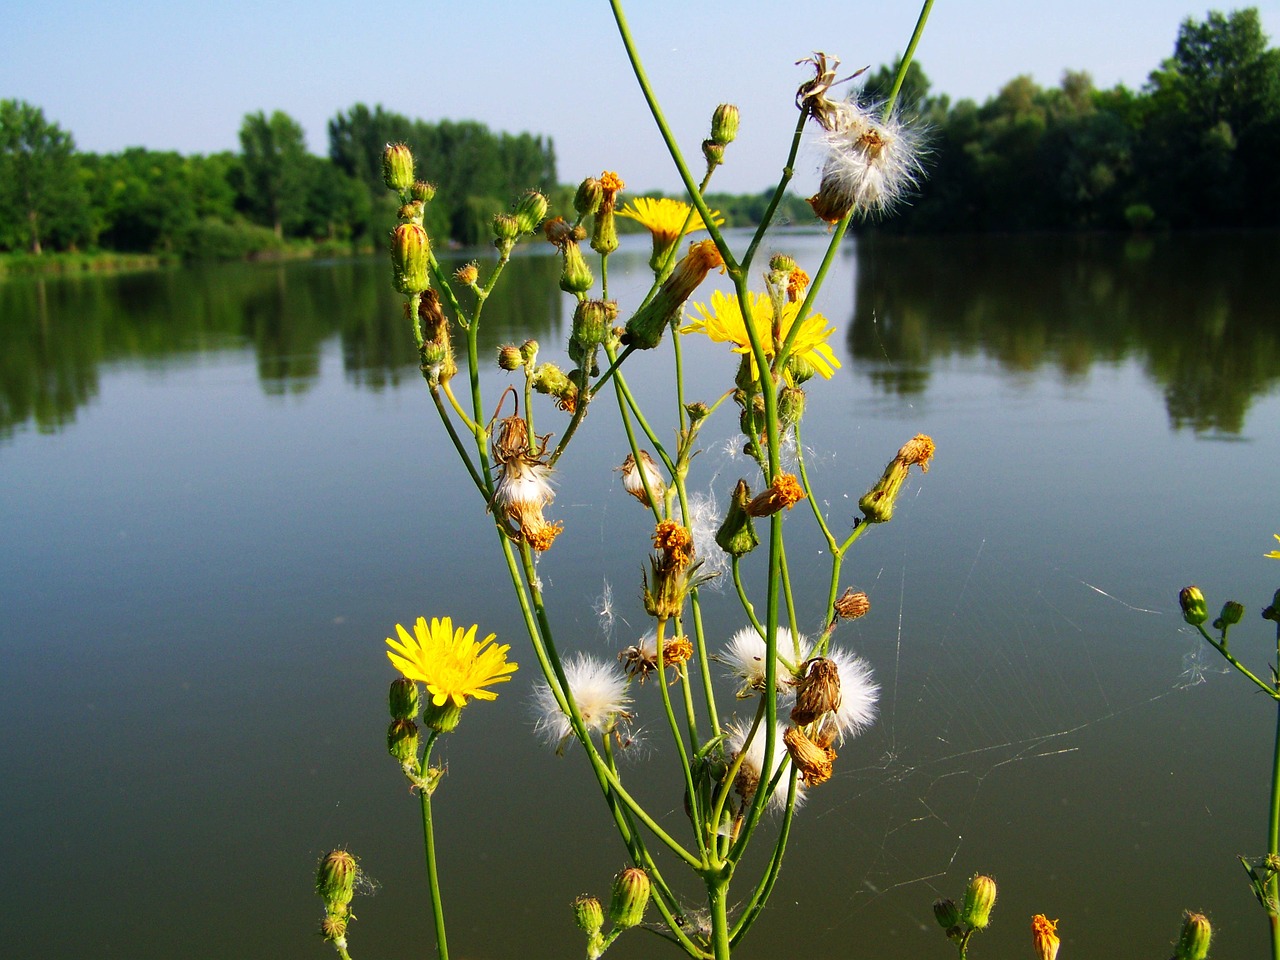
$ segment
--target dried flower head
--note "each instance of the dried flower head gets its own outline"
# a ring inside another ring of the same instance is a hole
[[[650,674],[658,669],[659,663],[656,632],[651,632],[640,639],[638,643],[623,650],[618,657],[625,671],[631,678],[644,683]],[[691,660],[693,650],[692,643],[686,635],[663,639],[661,663],[663,667],[676,667]],[[677,673],[672,682],[679,678]]]
[[[869,612],[870,606],[869,598],[865,592],[855,590],[851,586],[834,602],[834,611],[836,618],[847,620],[857,619]]]
[[[806,785],[810,787],[816,786],[831,779],[836,752],[829,746],[821,746],[811,741],[799,727],[789,727],[784,734],[784,742],[787,752]]]
[[[794,474],[780,473],[775,478],[770,487],[747,504],[746,511],[751,517],[766,517],[785,509],[789,509],[807,496]]]
[[[855,208],[865,214],[883,214],[890,210],[914,189],[923,173],[920,131],[895,115],[881,119],[876,105],[845,101],[830,105],[828,122],[822,124],[828,132],[822,137],[826,152],[819,192],[808,200],[817,217],[829,223],[841,221]]]
[[[1056,960],[1059,950],[1060,941],[1056,933],[1057,920],[1048,920],[1044,915],[1036,914],[1031,921],[1033,947],[1037,960]]]
[[[653,534],[653,546],[662,551],[664,565],[671,567],[686,567],[693,559],[693,539],[689,530],[674,520],[663,520],[658,523]]]
[[[724,267],[723,257],[711,239],[691,243],[689,250],[662,284],[655,296],[628,320],[622,342],[637,349],[651,349],[657,346],[667,326],[678,319],[685,303],[711,270]]]
[[[933,456],[935,448],[933,439],[920,433],[902,446],[887,466],[882,476],[873,488],[859,500],[859,506],[868,522],[886,522],[891,519],[897,497],[908,475],[910,466],[919,466],[922,472],[927,472],[930,460]]]
[[[665,483],[654,461],[646,451],[640,450],[639,465],[633,455],[628,454],[621,466],[616,468],[621,474],[625,491],[647,507],[652,506],[646,487],[652,492],[654,497],[661,501],[665,491]]]
[[[493,441],[493,458],[500,468],[491,508],[508,522],[507,532],[515,541],[523,540],[538,552],[546,551],[563,528],[563,524],[547,522],[542,509],[553,501],[554,495],[551,484],[552,468],[539,459],[545,450],[546,438],[541,438],[538,451],[531,450],[527,425],[523,418],[516,415],[500,420]]]
[[[841,702],[841,694],[839,670],[836,662],[822,657],[814,657],[802,664],[795,681],[795,702],[790,715],[793,722],[798,725],[808,725],[824,715],[837,710]]]
[[[814,77],[799,86],[796,97],[796,106],[813,118],[826,130],[832,130],[837,121],[839,104],[825,96],[831,87],[856,77],[866,71],[865,67],[842,80],[835,79],[840,62],[838,57],[818,51],[811,57],[796,61],[796,65],[809,64],[814,68]]]
[[[874,681],[872,668],[868,662],[840,648],[832,647],[828,650],[826,659],[835,664],[839,679],[839,701],[834,710],[823,717],[820,726],[820,731],[842,742],[847,737],[855,736],[872,723],[876,715],[879,687]]]

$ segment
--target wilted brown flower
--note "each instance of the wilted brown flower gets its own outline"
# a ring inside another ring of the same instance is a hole
[[[774,480],[770,488],[750,501],[747,505],[746,512],[753,517],[762,517],[769,516],[785,508],[789,509],[806,496],[802,486],[793,474],[780,473]]]
[[[792,761],[806,784],[811,787],[831,779],[836,752],[830,747],[821,747],[811,741],[800,728],[792,726],[786,730],[783,739]]]

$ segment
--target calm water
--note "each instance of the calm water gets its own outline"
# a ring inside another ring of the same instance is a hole
[[[577,957],[582,947],[567,906],[583,890],[602,894],[624,858],[578,751],[559,759],[532,736],[528,694],[536,671],[493,548],[491,529],[451,454],[398,322],[383,261],[264,265],[0,285],[0,645],[0,819],[6,835],[6,945],[11,958],[324,957],[311,869],[324,849],[348,844],[379,886],[356,902],[355,958],[431,956],[416,805],[384,749],[386,664],[383,639],[398,621],[447,613],[513,641],[523,668],[495,703],[475,707],[446,748],[450,774],[437,800],[451,944],[458,958]],[[849,244],[823,293],[843,370],[811,388],[804,435],[828,518],[845,525],[888,458],[912,434],[928,431],[939,444],[934,469],[911,485],[893,522],[863,539],[844,577],[872,595],[873,613],[843,634],[874,666],[883,690],[881,721],[842,752],[835,777],[802,809],[773,904],[739,953],[744,958],[948,957],[929,905],[981,869],[1001,882],[995,924],[973,948],[983,957],[1026,957],[1029,915],[1061,916],[1065,957],[1166,957],[1184,908],[1206,909],[1216,924],[1220,957],[1261,956],[1266,926],[1234,858],[1263,852],[1272,710],[1238,678],[1224,674],[1176,614],[1176,588],[1193,580],[1220,602],[1227,590],[1250,607],[1232,645],[1262,673],[1273,642],[1256,613],[1280,581],[1280,562],[1262,560],[1280,526],[1275,477],[1280,476],[1280,240],[1273,235],[1144,241],[1031,239]],[[608,468],[624,457],[612,404],[599,406],[566,458],[555,515],[567,528],[539,569],[557,605],[561,646],[609,654],[634,641],[643,624],[638,572],[649,523]],[[550,258],[514,260],[505,293],[490,308],[486,347],[531,333],[559,357],[568,315]],[[664,755],[652,683],[638,699],[652,739],[624,774],[678,831],[680,790]],[[827,576],[819,545],[797,510],[788,543],[806,628],[814,625]],[[747,468],[727,455],[737,415],[720,415],[708,430],[693,485],[722,495]],[[697,398],[718,395],[733,369],[723,348],[691,344]],[[657,360],[644,356],[628,374],[668,436]],[[615,294],[634,304],[648,254],[634,249],[610,270]],[[711,593],[704,609],[713,636],[742,626],[735,600]],[[654,938],[633,933],[610,951],[623,959],[680,955]],[[775,242],[812,268],[823,239],[790,235]],[[609,584],[617,617],[608,633],[591,607]]]

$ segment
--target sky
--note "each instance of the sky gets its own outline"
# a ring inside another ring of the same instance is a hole
[[[616,169],[632,191],[680,186],[628,67],[607,0],[461,0],[404,0],[398,3],[281,0],[201,2],[186,0],[0,0],[0,98],[26,100],[74,135],[78,149],[105,154],[133,146],[195,154],[239,149],[238,130],[246,112],[283,110],[304,126],[311,151],[325,154],[328,119],[360,102],[430,121],[474,119],[495,130],[540,133],[553,139],[562,182]],[[730,101],[741,108],[742,129],[711,189],[754,193],[776,183],[795,122],[794,89],[813,72],[794,63],[818,50],[841,57],[846,72],[890,62],[906,47],[920,8],[915,2],[848,0],[736,0],[628,0],[625,13],[648,75],[689,161],[696,165],[715,105]],[[1088,71],[1100,88],[1122,83],[1135,90],[1172,50],[1180,21],[1206,16],[1206,0],[937,0],[916,56],[936,92],[983,102],[1016,75],[1029,74],[1042,86],[1057,85],[1065,69]],[[1280,42],[1280,0],[1259,0],[1263,24],[1274,45]],[[817,181],[818,151],[810,147],[797,162],[797,189]]]

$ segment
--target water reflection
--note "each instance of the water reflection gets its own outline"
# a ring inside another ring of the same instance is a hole
[[[856,299],[846,333],[851,372],[891,395],[923,395],[930,386],[932,364],[955,355],[983,355],[1014,375],[1053,365],[1067,382],[1086,378],[1093,367],[1135,357],[1161,389],[1172,427],[1237,434],[1252,401],[1275,388],[1280,372],[1280,339],[1273,306],[1280,301],[1280,277],[1270,268],[1280,257],[1280,239],[1275,233],[1150,239],[1074,238],[863,239],[857,249]],[[204,267],[129,276],[12,280],[0,285],[0,326],[6,347],[0,365],[0,440],[25,427],[53,433],[74,420],[79,409],[95,398],[102,364],[170,362],[213,350],[252,349],[262,390],[269,395],[305,392],[317,381],[322,343],[339,336],[345,374],[356,385],[378,391],[418,377],[416,359],[381,257],[346,261]],[[556,288],[557,260],[534,251],[510,261],[501,289],[487,304],[481,342],[486,351],[507,340],[544,335],[560,327],[565,299]],[[442,263],[449,272],[468,259],[457,254]]]
[[[846,338],[854,376],[867,377],[889,395],[923,394],[929,386],[931,364],[954,355],[982,354],[1013,374],[1053,365],[1068,382],[1086,377],[1093,366],[1135,357],[1162,390],[1172,427],[1237,434],[1252,401],[1275,388],[1280,372],[1280,334],[1275,323],[1275,304],[1280,301],[1280,277],[1273,269],[1280,256],[1280,238],[1273,233],[1127,240],[1111,237],[1071,237],[936,239],[873,238],[859,243],[856,302]]]

